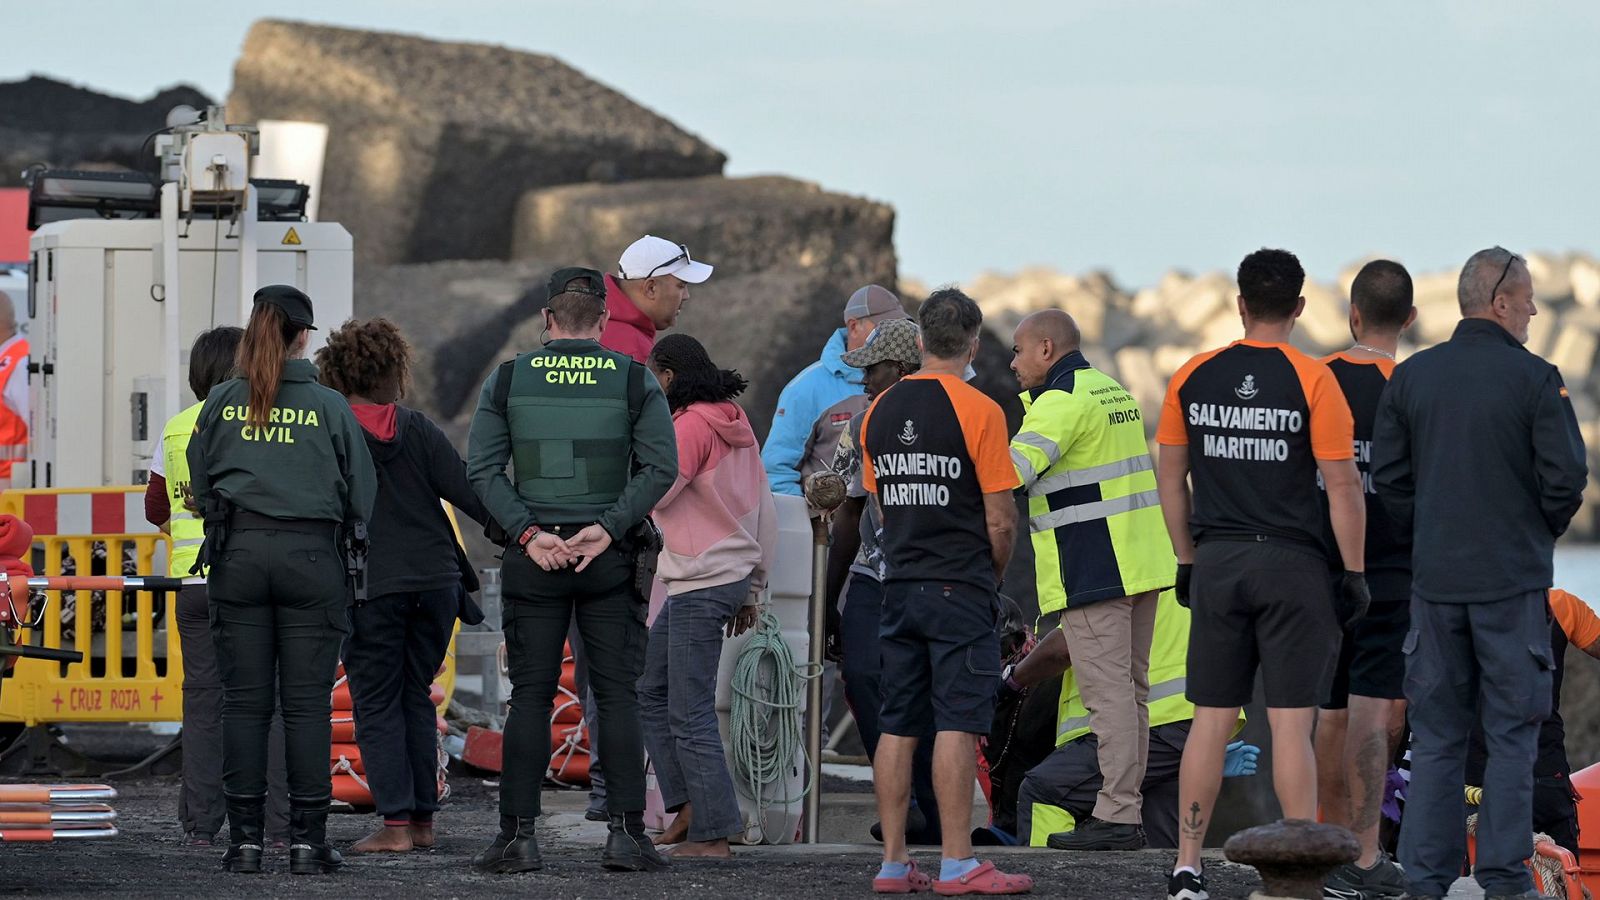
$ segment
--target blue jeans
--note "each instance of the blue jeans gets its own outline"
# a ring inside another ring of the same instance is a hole
[[[745,830],[723,749],[715,706],[716,683],[725,627],[746,600],[749,590],[749,576],[737,582],[669,596],[650,629],[644,671],[638,685],[646,745],[667,811],[676,812],[688,803],[694,807],[687,837],[693,841],[711,841],[739,835]]]

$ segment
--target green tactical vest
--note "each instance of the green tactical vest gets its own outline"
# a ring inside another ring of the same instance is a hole
[[[203,522],[186,508],[190,492],[190,475],[186,450],[195,431],[197,420],[204,405],[202,401],[187,408],[171,418],[163,428],[161,445],[165,470],[165,486],[170,509],[169,531],[173,546],[169,564],[169,576],[174,577],[188,577],[204,537]]]
[[[618,499],[629,480],[631,457],[631,420],[629,406],[629,370],[634,364],[631,358],[602,348],[597,342],[575,348],[565,340],[560,351],[548,347],[519,357],[513,362],[505,409],[512,446],[513,479],[521,496],[532,503],[605,507]]]

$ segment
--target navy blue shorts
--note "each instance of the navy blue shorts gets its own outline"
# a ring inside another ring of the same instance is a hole
[[[1325,710],[1347,709],[1349,695],[1392,700],[1403,699],[1404,665],[1403,643],[1410,626],[1411,574],[1408,570],[1368,570],[1366,577],[1372,597],[1368,613],[1343,635],[1341,649],[1329,699],[1322,705]]]
[[[1001,669],[997,628],[999,607],[996,593],[965,584],[936,582],[886,582],[880,624],[883,701],[880,726],[884,734],[921,738],[932,724],[935,730],[987,735],[992,725],[995,696]]]

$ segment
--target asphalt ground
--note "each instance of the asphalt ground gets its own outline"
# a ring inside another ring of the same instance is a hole
[[[853,789],[824,793],[823,845],[737,848],[733,862],[678,862],[668,873],[607,873],[598,865],[604,825],[583,821],[584,793],[548,791],[541,831],[545,871],[515,876],[485,876],[470,869],[470,858],[491,839],[498,823],[494,785],[469,776],[451,777],[452,795],[438,817],[439,841],[432,851],[352,857],[338,874],[320,877],[288,875],[286,851],[269,851],[265,873],[253,877],[219,871],[220,848],[188,848],[176,820],[176,780],[117,781],[120,836],[114,840],[0,845],[0,893],[82,897],[300,897],[496,897],[508,895],[560,898],[812,898],[868,896],[879,853],[864,831],[874,819],[871,795]],[[1168,851],[1076,855],[1046,850],[1007,849],[985,854],[1003,868],[1035,876],[1035,895],[1105,900],[1164,898],[1165,876],[1172,858]],[[1212,897],[1244,900],[1260,883],[1253,870],[1216,859],[1207,863]],[[372,815],[335,814],[328,831],[335,846],[346,847],[378,824]],[[923,869],[937,871],[938,852],[931,848],[914,851]]]

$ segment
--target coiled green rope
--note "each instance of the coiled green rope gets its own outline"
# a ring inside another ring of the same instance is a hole
[[[816,675],[807,673],[808,663],[796,664],[790,647],[781,635],[781,622],[768,608],[761,609],[752,637],[737,659],[731,682],[730,737],[735,781],[741,793],[756,803],[764,837],[770,841],[773,835],[766,822],[768,808],[795,803],[815,786],[804,783],[798,793],[790,795],[789,779],[797,771],[810,772],[800,715],[804,681]]]

